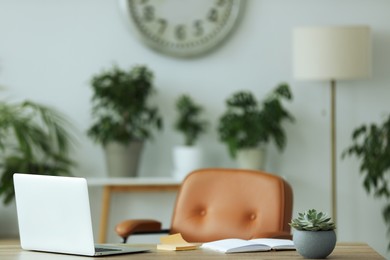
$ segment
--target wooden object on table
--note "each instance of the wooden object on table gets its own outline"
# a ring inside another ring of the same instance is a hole
[[[112,193],[125,192],[162,192],[177,191],[180,186],[180,181],[172,178],[156,177],[145,178],[135,177],[131,177],[127,178],[87,178],[88,186],[93,187],[103,187],[102,208],[100,221],[99,234],[99,243],[105,243],[107,236],[107,227],[109,219],[111,197]]]
[[[160,244],[157,244],[157,249],[159,250],[180,251],[189,250],[193,250],[197,249],[199,245],[193,243],[189,243],[183,239],[182,235],[180,233],[176,233],[176,234],[169,235],[161,237],[160,238]]]

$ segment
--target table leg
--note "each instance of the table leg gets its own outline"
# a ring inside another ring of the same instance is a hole
[[[106,243],[107,233],[108,219],[110,208],[110,202],[111,190],[111,186],[104,186],[103,191],[102,207],[101,218],[100,226],[99,231],[99,243]]]

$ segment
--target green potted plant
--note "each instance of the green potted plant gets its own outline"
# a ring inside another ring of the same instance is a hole
[[[196,143],[201,135],[205,133],[208,125],[207,121],[201,118],[201,116],[204,111],[203,107],[195,102],[190,96],[185,94],[180,96],[175,102],[175,106],[177,113],[177,117],[174,123],[174,129],[183,135],[184,139],[184,145],[178,145],[173,148],[174,176],[179,179],[183,179],[189,172],[203,166],[203,154],[202,150]]]
[[[71,175],[71,168],[75,165],[68,155],[69,149],[73,139],[68,129],[71,125],[64,115],[52,108],[36,103],[29,101],[15,103],[0,101],[0,188],[0,194],[3,198],[3,204],[9,204],[14,198],[13,174],[18,172],[23,173],[50,175]]]
[[[322,212],[318,212],[314,209],[311,209],[303,213],[299,213],[298,218],[292,219],[290,225],[293,229],[293,241],[298,253],[302,255],[305,258],[312,258],[316,259],[321,258],[326,258],[334,250],[336,243],[335,225],[331,218],[326,214]]]
[[[94,141],[100,144],[104,147],[108,172],[112,176],[120,177],[137,175],[138,165],[144,141],[153,138],[153,130],[158,130],[162,129],[162,119],[158,112],[158,108],[154,107],[149,104],[149,97],[154,93],[153,80],[153,74],[146,66],[135,66],[129,70],[124,70],[115,65],[111,68],[103,71],[92,77],[91,84],[93,90],[92,103],[92,116],[94,121],[87,133]]]
[[[283,107],[282,100],[292,100],[292,94],[288,85],[284,83],[277,86],[266,98],[260,106],[254,96],[249,91],[239,91],[226,100],[227,110],[219,119],[218,130],[220,141],[226,144],[229,152],[232,158],[237,158],[240,167],[244,168],[263,169],[264,148],[272,139],[279,150],[283,150],[286,144],[286,135],[283,126],[283,122],[287,120],[293,122],[295,118]]]
[[[352,131],[352,144],[343,151],[342,158],[349,156],[356,156],[360,162],[360,172],[363,176],[363,186],[368,194],[372,194],[376,198],[383,199],[387,202],[384,208],[383,207],[382,215],[387,226],[388,234],[390,234],[390,190],[388,186],[390,163],[390,115],[380,124],[363,124]],[[390,249],[390,242],[388,246]]]

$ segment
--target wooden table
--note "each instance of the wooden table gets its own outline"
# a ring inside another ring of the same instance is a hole
[[[88,178],[87,180],[88,186],[93,187],[103,187],[102,206],[101,217],[100,221],[99,234],[99,243],[105,243],[107,236],[107,227],[109,219],[111,197],[112,193],[117,192],[157,192],[176,191],[179,189],[181,182],[172,178],[155,177],[145,178],[134,177],[130,178]]]
[[[197,259],[213,260],[222,259],[250,259],[263,260],[284,259],[288,260],[303,259],[296,251],[281,251],[259,252],[248,253],[226,254],[213,251],[199,249],[188,251],[162,251],[156,250],[156,245],[126,245],[129,246],[140,246],[148,248],[152,251],[143,253],[101,257],[95,259],[107,260],[112,259],[118,260],[121,259],[141,259],[145,260],[152,259],[184,259],[188,260]],[[71,260],[80,260],[91,259],[82,256],[64,255],[58,254],[24,251],[17,244],[3,243],[0,240],[0,260],[54,260],[58,259]],[[343,243],[338,243],[335,249],[327,259],[334,260],[352,259],[357,260],[361,259],[368,260],[385,259],[366,244],[361,244],[353,243],[349,244]]]

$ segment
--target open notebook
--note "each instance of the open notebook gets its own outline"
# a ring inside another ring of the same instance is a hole
[[[91,256],[97,256],[117,254],[144,252],[148,250],[141,248],[132,248],[104,245],[94,245],[87,181],[83,178],[69,177],[48,176],[32,174],[14,174],[15,195],[19,228],[21,247],[26,250],[31,250],[80,255]]]
[[[248,240],[232,238],[230,239],[224,239],[206,243],[202,244],[201,248],[214,250],[225,253],[229,253],[250,252],[259,251],[282,250],[295,250],[294,244],[292,240],[284,239],[260,238]]]

